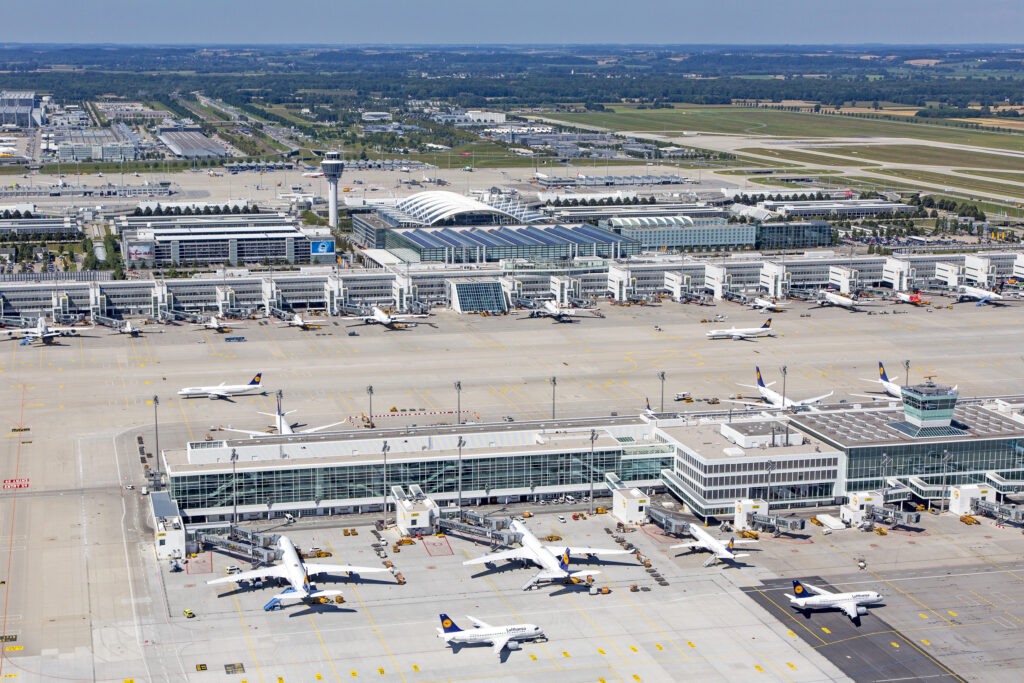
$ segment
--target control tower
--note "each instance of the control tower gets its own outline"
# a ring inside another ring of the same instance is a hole
[[[339,159],[339,152],[327,151],[321,163],[321,169],[328,183],[328,194],[329,208],[328,213],[329,225],[333,228],[337,228],[338,224],[338,183],[344,168],[344,162]]]

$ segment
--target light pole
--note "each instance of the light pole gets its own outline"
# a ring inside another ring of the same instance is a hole
[[[371,429],[374,425],[372,406],[372,401],[374,390],[372,385],[368,385],[366,388],[366,392],[369,398],[369,423]]]
[[[909,387],[909,372],[911,363],[909,359],[903,362],[904,367],[905,371],[905,386]]]
[[[159,399],[157,395],[153,395],[154,415],[155,447],[157,458],[157,463],[163,473],[164,471],[166,478],[166,463],[161,463],[161,454],[159,446],[158,414]]]
[[[786,386],[788,370],[787,366],[783,365],[780,369],[783,378],[782,407],[783,414],[785,414],[787,401],[786,396]],[[785,444],[788,445],[788,420],[784,420],[784,424]]]
[[[232,465],[232,491],[233,505],[232,526],[237,526],[237,490],[236,465],[238,457],[237,450],[233,448],[231,452],[230,458]]]
[[[383,494],[382,498],[383,504],[383,513],[384,527],[387,528],[387,454],[390,449],[389,443],[385,440],[382,445],[383,463]]]
[[[461,381],[454,381],[454,387],[457,393],[457,416],[458,424],[462,424],[461,413],[461,397],[462,385]]]
[[[459,436],[457,441],[458,453],[458,489],[458,504],[460,517],[460,521],[463,517],[462,507],[463,487],[462,450],[466,443],[461,435]]]
[[[591,429],[590,436],[590,459],[588,476],[590,485],[589,498],[589,514],[593,514],[594,506],[594,444],[598,437],[597,433],[595,429]]]
[[[553,376],[550,379],[552,390],[552,404],[551,419],[554,420],[556,412],[555,405],[556,395],[557,377]]]
[[[771,515],[771,475],[776,466],[774,460],[768,460],[766,463],[765,468],[767,475],[767,502],[768,514]]]
[[[659,371],[657,375],[661,383],[660,410],[661,413],[664,413],[665,409],[664,402],[664,386],[666,377],[666,373],[663,371]]]

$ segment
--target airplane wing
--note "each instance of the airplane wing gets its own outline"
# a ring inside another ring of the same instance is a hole
[[[525,548],[517,548],[511,550],[485,555],[481,557],[472,559],[464,562],[463,565],[475,565],[504,560],[522,559],[525,560],[536,561],[536,558]],[[559,548],[559,552],[565,548]]]
[[[670,549],[683,548],[690,549],[690,550],[694,549],[705,548],[705,544],[701,542],[689,542],[687,543],[679,544],[670,546]]]
[[[855,619],[859,616],[856,603],[851,601],[839,603],[834,606],[843,611],[851,620]]]
[[[228,431],[236,433],[240,433],[252,436],[265,436],[270,432],[264,431],[258,431],[246,430],[230,428],[222,428],[223,431]]]
[[[754,539],[747,539],[735,540],[732,541],[733,545],[748,544],[757,543],[758,541]]]
[[[568,547],[569,555],[593,555],[597,556],[604,555],[616,555],[629,554],[632,552],[624,549],[605,549],[586,547]],[[567,549],[562,545],[560,546],[545,546],[548,550],[557,556]]]
[[[501,636],[497,636],[492,642],[492,649],[493,653],[499,655],[509,642],[510,637],[506,635]]]
[[[476,628],[490,628],[491,626],[481,620],[471,616],[467,615],[467,619],[468,619],[473,623]]]
[[[304,563],[308,575],[324,573],[337,573],[350,572],[358,574],[366,573],[385,572],[391,571],[383,567],[369,567],[350,565]]]
[[[834,392],[831,391],[826,394],[816,397],[805,399],[799,402],[800,405],[809,405],[820,401],[833,395]]]
[[[750,406],[754,406],[763,407],[769,405],[763,401],[746,401],[730,399],[723,399],[722,402],[738,404]]]
[[[307,429],[300,431],[304,434],[313,433],[324,430],[337,425],[345,423],[342,420],[341,422],[337,422],[326,425],[316,427]]]
[[[821,595],[831,595],[832,593],[824,589],[802,582],[801,583],[804,588],[816,594]]]
[[[869,399],[874,400],[899,400],[884,393],[880,392],[872,395],[864,394],[850,394],[850,396]]]
[[[208,585],[234,582],[263,578],[270,578],[274,577],[288,579],[283,565],[273,565],[275,566],[266,567],[251,571],[233,574],[225,577],[207,581]]]

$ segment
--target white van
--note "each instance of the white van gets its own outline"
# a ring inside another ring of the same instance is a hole
[[[149,494],[148,487],[143,486],[140,490],[140,494],[144,496],[148,495]]]

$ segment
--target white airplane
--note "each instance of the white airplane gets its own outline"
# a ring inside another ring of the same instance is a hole
[[[728,561],[732,562],[739,558],[748,556],[748,554],[736,554],[733,547],[737,544],[746,544],[755,543],[755,540],[747,539],[737,541],[732,537],[725,543],[714,537],[708,532],[695,524],[689,524],[689,533],[694,537],[696,541],[670,546],[671,549],[680,548],[686,548],[690,550],[702,550],[712,553],[711,557],[704,563],[704,567],[710,566],[717,561]]]
[[[510,529],[522,535],[521,547],[497,553],[490,554],[464,562],[463,565],[472,565],[487,564],[501,560],[517,560],[536,564],[540,569],[521,589],[527,590],[540,581],[552,581],[569,578],[577,578],[601,574],[596,570],[582,570],[574,571],[569,568],[570,554],[594,556],[630,554],[630,551],[622,549],[604,549],[585,547],[546,546],[520,521],[512,521]]]
[[[302,177],[311,178],[320,178],[324,177],[324,173],[321,171],[312,171],[310,172],[306,172],[302,174]]]
[[[864,591],[840,593],[833,593],[817,587],[794,580],[793,585],[794,595],[786,594],[792,605],[803,611],[814,609],[838,609],[842,611],[854,622],[859,622],[859,617],[868,614],[867,606],[881,602],[885,599],[880,593],[872,591]]]
[[[776,383],[774,381],[765,385],[759,367],[755,366],[757,385],[750,385],[740,384],[739,386],[757,389],[762,401],[774,407],[781,408],[787,408],[799,406],[808,406],[817,403],[833,394],[831,391],[823,395],[811,398],[795,401],[788,397],[784,397],[776,391],[769,388]],[[728,402],[750,405],[760,405],[759,403],[739,400],[733,400]]]
[[[882,362],[879,362],[878,366],[879,374],[879,379],[863,379],[863,381],[881,384],[882,391],[877,393],[895,398],[902,399],[902,386],[892,381],[888,378]],[[855,396],[874,399],[878,399],[878,396],[852,394]]]
[[[297,411],[282,411],[280,396],[278,397],[276,411],[274,414],[259,412],[259,414],[269,416],[275,418],[275,423],[274,427],[277,433],[281,435],[306,434],[318,432],[343,423],[344,421],[335,422],[330,424],[297,431],[295,431],[294,426],[290,421],[286,419],[286,416]],[[224,428],[225,431],[247,434],[254,437],[260,436],[264,436],[268,433],[264,431],[254,431],[230,428]]]
[[[1004,298],[1001,293],[982,288],[965,285],[961,285],[957,287],[956,294],[958,301],[977,301],[976,305],[981,306],[986,304],[1001,305]]]
[[[290,584],[290,588],[274,597],[279,600],[292,599],[301,600],[325,598],[343,594],[338,590],[317,590],[310,584],[309,577],[316,574],[349,572],[358,574],[390,571],[382,567],[365,567],[350,565],[304,563],[290,539],[282,535],[277,544],[282,553],[282,562],[279,564],[208,581],[209,585],[265,578],[278,578],[287,580]]]
[[[187,387],[180,390],[177,395],[185,397],[194,396],[207,396],[211,399],[226,399],[232,395],[247,394],[252,392],[263,393],[263,386],[261,381],[262,373],[258,372],[248,384],[238,385],[226,385],[226,383],[214,386],[209,386]]]
[[[300,314],[295,313],[291,319],[280,324],[283,326],[296,327],[302,330],[320,329],[322,326],[321,324],[304,320]]]
[[[44,344],[51,344],[56,339],[63,336],[73,336],[84,330],[94,329],[90,327],[48,327],[45,316],[40,316],[35,327],[19,330],[13,330],[8,332],[9,336],[18,335],[30,342],[39,341]]]
[[[922,299],[922,298],[919,290],[912,294],[907,292],[895,292],[894,303],[904,303],[912,305],[916,307],[921,306],[928,306],[932,302]]]
[[[790,304],[787,302],[780,302],[773,298],[771,299],[767,299],[758,297],[751,302],[746,303],[749,307],[759,309],[762,311],[781,312]]]
[[[472,616],[466,616],[474,625],[475,629],[467,630],[460,629],[447,614],[439,614],[442,627],[437,629],[437,637],[452,645],[487,643],[492,645],[492,651],[500,657],[502,652],[506,648],[511,651],[521,649],[520,641],[526,641],[538,639],[544,637],[544,632],[540,627],[532,624],[520,624],[505,626],[492,626]]]
[[[405,322],[411,319],[420,319],[430,317],[425,314],[398,314],[394,315],[385,312],[377,306],[373,306],[371,315],[363,316],[356,316],[356,319],[362,320],[364,324],[380,324],[392,330],[397,329],[401,329],[406,326],[419,324]]]
[[[816,307],[833,306],[845,308],[853,312],[861,312],[861,308],[858,307],[859,300],[854,297],[849,297],[834,291],[823,289],[818,292]]]
[[[221,320],[216,316],[210,316],[209,319],[202,323],[195,323],[196,329],[205,329],[220,333],[229,332],[237,328],[244,328],[244,325],[237,325],[233,323],[229,324]]]
[[[744,340],[767,336],[771,335],[771,327],[772,319],[768,318],[762,326],[751,328],[738,328],[734,327],[727,329],[718,329],[712,330],[706,333],[707,339],[723,339]]]
[[[131,321],[125,321],[125,323],[116,328],[116,332],[120,334],[126,334],[132,337],[136,337],[143,334],[144,330],[142,328],[133,326]]]
[[[558,306],[554,300],[545,300],[540,309],[531,311],[528,315],[519,317],[523,319],[541,317],[548,317],[559,323],[566,322],[572,322],[575,318],[576,314],[580,312],[589,312],[597,310],[596,308],[563,308]]]

